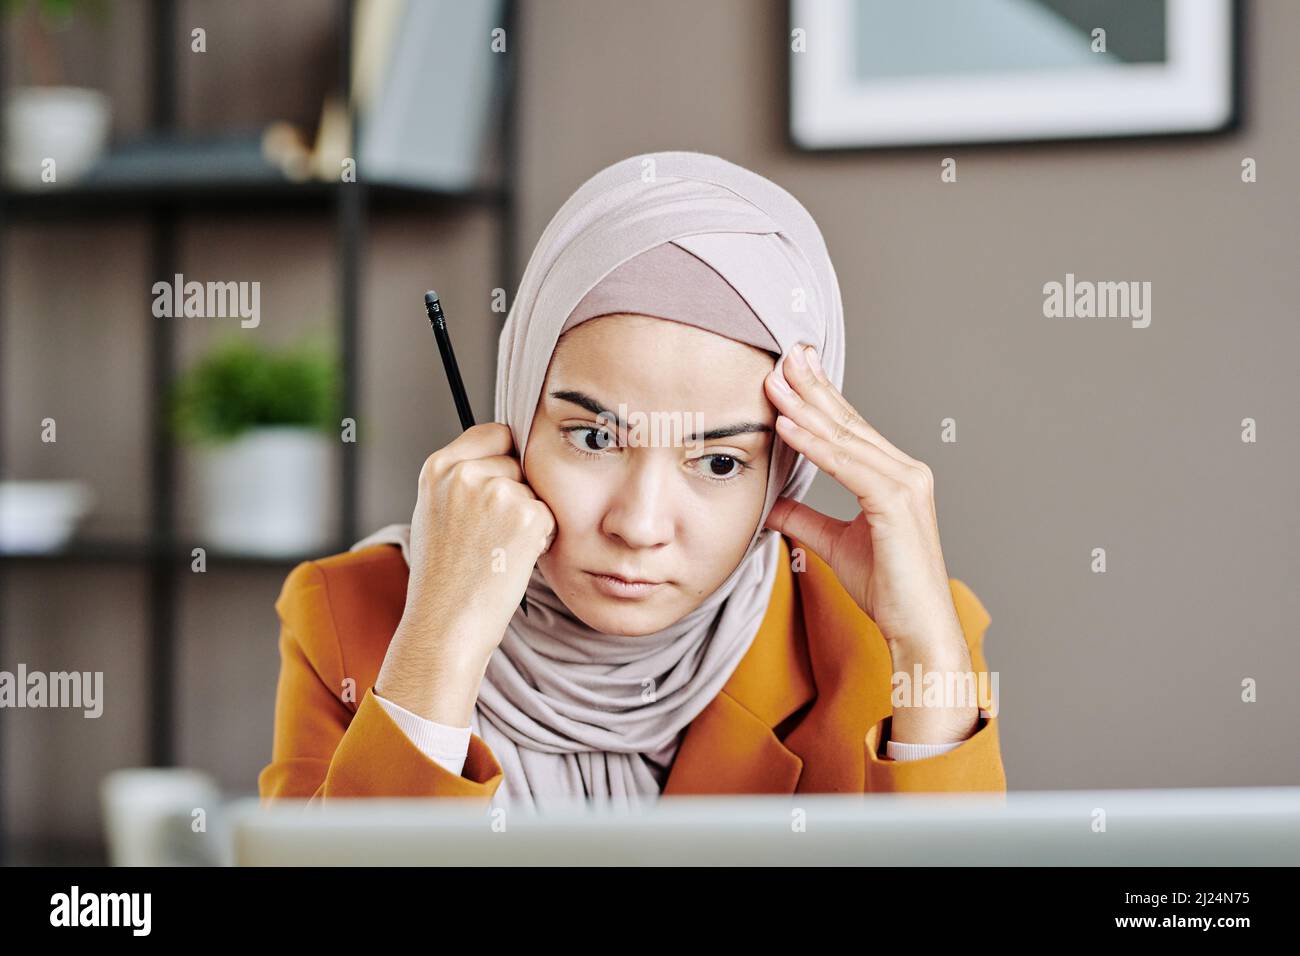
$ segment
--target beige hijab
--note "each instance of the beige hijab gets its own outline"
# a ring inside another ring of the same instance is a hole
[[[586,181],[556,213],[533,251],[499,341],[494,420],[510,425],[521,462],[553,350],[562,331],[599,313],[639,311],[681,321],[785,354],[799,342],[816,346],[827,375],[839,387],[843,379],[844,325],[838,282],[820,231],[804,206],[770,180],[713,155],[673,151],[633,156],[607,167]],[[633,806],[658,797],[685,727],[713,700],[748,650],[765,613],[776,574],[778,535],[762,526],[778,496],[801,498],[815,477],[815,466],[776,438],[763,511],[744,558],[720,587],[693,612],[654,635],[631,637],[595,631],[571,613],[535,568],[527,589],[528,615],[516,612],[486,669],[471,726],[500,762],[504,778],[491,803],[536,809],[577,798],[604,805]],[[741,310],[717,296],[681,301],[680,288],[703,288],[684,263],[703,263],[729,285]],[[409,561],[409,525],[389,525],[355,544],[353,550],[381,542],[397,544]],[[633,261],[652,264],[670,282],[645,284],[646,270],[619,269]]]

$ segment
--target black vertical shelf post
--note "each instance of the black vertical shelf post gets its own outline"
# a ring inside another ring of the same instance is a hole
[[[155,280],[170,280],[177,270],[177,210],[173,203],[163,198],[150,207],[151,239],[150,264],[151,274],[141,294],[142,309],[150,324],[151,481],[150,486],[152,514],[150,537],[147,684],[148,688],[149,760],[152,766],[168,767],[175,762],[175,627],[176,623],[175,514],[175,450],[167,414],[175,362],[175,320],[153,318],[147,293]],[[152,0],[152,122],[155,134],[168,135],[175,130],[177,115],[176,10],[171,0]]]

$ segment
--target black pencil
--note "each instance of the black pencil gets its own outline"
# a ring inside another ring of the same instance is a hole
[[[437,343],[463,431],[473,426],[475,421],[454,354],[444,314],[437,293],[431,289],[425,293],[424,298],[427,315]],[[525,593],[520,605],[522,612],[527,615],[527,599]]]

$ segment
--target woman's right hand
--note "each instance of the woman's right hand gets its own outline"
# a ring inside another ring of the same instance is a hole
[[[527,588],[536,561],[549,547],[557,527],[553,514],[524,481],[509,427],[492,421],[471,427],[426,459],[419,477],[417,499],[411,522],[410,563],[405,609],[375,685],[375,692],[426,718],[457,726],[468,725],[483,674]]]

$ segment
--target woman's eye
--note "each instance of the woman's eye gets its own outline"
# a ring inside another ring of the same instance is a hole
[[[705,474],[712,478],[724,480],[736,477],[747,467],[742,461],[731,456],[718,454],[706,456],[700,460],[707,463],[705,467]]]
[[[603,450],[610,447],[615,443],[613,437],[607,430],[591,428],[586,430],[586,435],[583,440],[586,447],[591,450]]]
[[[595,452],[600,452],[615,445],[615,436],[607,429],[582,426],[573,426],[565,429],[571,440],[580,451]]]

